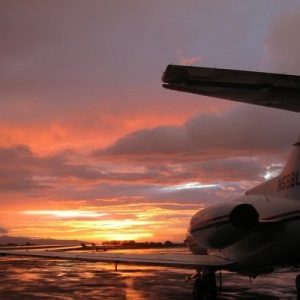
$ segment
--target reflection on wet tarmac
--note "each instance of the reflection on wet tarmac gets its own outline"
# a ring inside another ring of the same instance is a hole
[[[120,265],[118,272],[113,272],[114,266],[111,264],[107,264],[49,259],[0,257],[0,299],[58,299],[62,300],[81,299],[151,300],[156,299],[164,300],[191,299],[192,282],[185,282],[185,276],[190,275],[193,271],[162,268],[158,267],[141,267]],[[296,299],[294,283],[297,272],[284,270],[262,277],[258,277],[251,285],[248,278],[229,273],[223,273],[223,292],[219,299]]]

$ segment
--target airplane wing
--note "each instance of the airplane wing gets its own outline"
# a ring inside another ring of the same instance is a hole
[[[287,110],[296,112],[300,112],[300,76],[270,73],[213,68],[172,65],[168,65],[163,75],[162,80],[164,82],[163,87],[168,89],[224,99]]]
[[[28,250],[47,249],[51,249],[55,251],[59,250],[62,251],[78,250],[82,250],[83,249],[83,245],[26,245],[22,246],[0,246],[0,251],[3,250]]]
[[[221,257],[209,255],[178,254],[128,254],[106,253],[69,253],[63,252],[41,251],[34,251],[0,250],[0,256],[10,255],[15,256],[21,256],[40,257],[60,259],[75,260],[98,262],[109,262],[117,264],[118,263],[136,265],[142,265],[157,266],[172,267],[192,269],[207,266],[222,268],[234,263]]]

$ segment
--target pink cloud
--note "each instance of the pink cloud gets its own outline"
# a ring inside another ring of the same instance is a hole
[[[200,56],[198,56],[188,57],[184,54],[182,49],[178,49],[180,50],[177,50],[176,54],[179,60],[179,62],[181,65],[185,65],[189,66],[194,65],[199,63],[204,59]]]

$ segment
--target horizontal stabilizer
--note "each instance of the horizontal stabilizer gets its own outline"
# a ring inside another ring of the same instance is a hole
[[[169,65],[165,71],[162,79],[164,83],[163,87],[173,90],[198,94],[211,97],[219,98],[241,102],[287,110],[296,112],[300,112],[300,76],[259,72],[223,69],[200,67]]]

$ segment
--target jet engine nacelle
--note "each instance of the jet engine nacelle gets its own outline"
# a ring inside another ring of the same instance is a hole
[[[217,248],[219,249],[227,246],[235,242],[244,237],[259,223],[259,215],[253,205],[245,203],[240,204],[236,204],[227,204],[219,205],[202,210],[196,213],[191,220],[189,231],[190,236],[195,243],[204,248]]]

